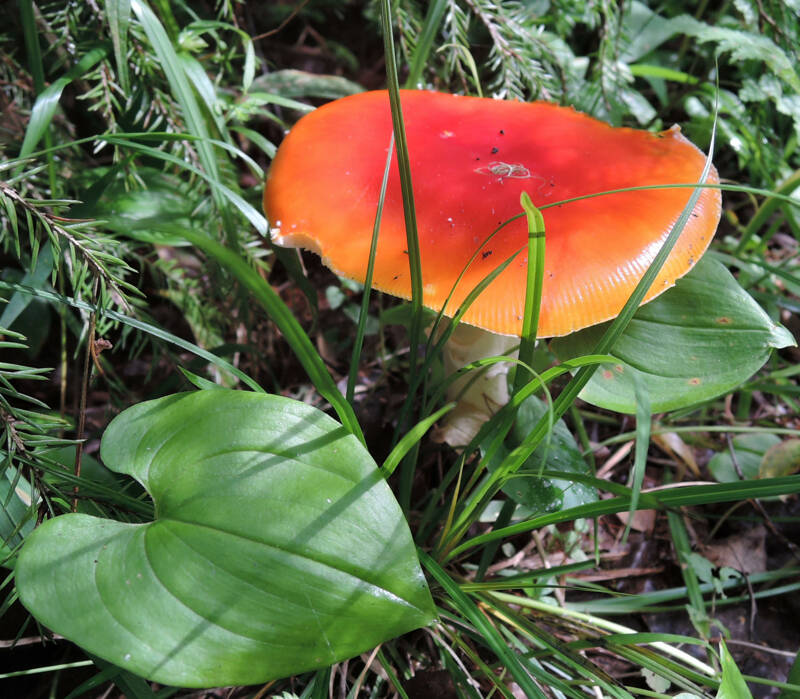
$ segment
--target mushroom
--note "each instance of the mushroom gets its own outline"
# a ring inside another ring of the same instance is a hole
[[[494,267],[523,249],[467,310],[462,322],[509,338],[500,342],[504,352],[521,333],[528,258],[526,218],[520,217],[520,193],[527,192],[536,207],[618,188],[694,183],[703,172],[705,155],[681,134],[678,125],[659,133],[614,127],[566,107],[459,96],[426,91],[401,91],[416,208],[425,306],[441,310],[459,275],[469,263],[444,312],[453,315],[466,296]],[[371,236],[392,127],[387,91],[364,92],[328,103],[302,118],[285,138],[271,165],[263,195],[273,242],[314,250],[337,275],[364,282]],[[653,259],[691,195],[691,188],[640,189],[570,202],[543,210],[546,229],[544,280],[537,337],[560,336],[615,317]],[[390,172],[375,263],[373,288],[399,297],[410,298],[411,286],[399,173],[394,163]],[[721,196],[717,188],[704,189],[679,240],[650,288],[645,303],[675,284],[705,252],[720,220]],[[489,404],[502,403],[508,397],[501,375],[499,393],[491,388]],[[471,407],[486,415],[496,405],[487,405],[485,398],[473,399]],[[515,216],[486,243],[487,236]],[[713,168],[708,183],[719,182]],[[465,435],[445,436],[448,442]],[[461,334],[475,335],[468,327]]]

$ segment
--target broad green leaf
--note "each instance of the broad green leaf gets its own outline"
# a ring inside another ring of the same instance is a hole
[[[759,468],[766,453],[773,447],[781,443],[780,437],[770,433],[757,433],[755,434],[744,434],[734,437],[731,442],[735,453],[736,462],[745,479],[759,478]],[[709,462],[708,466],[711,473],[718,482],[735,482],[741,480],[733,461],[730,450],[726,449],[722,452],[715,454]]]
[[[716,695],[716,699],[752,699],[752,695],[749,690],[734,660],[727,649],[725,643],[720,641],[720,656],[722,668],[722,681],[719,689]]]
[[[597,494],[594,488],[568,479],[570,473],[590,474],[590,470],[582,455],[581,450],[562,419],[554,423],[549,436],[533,453],[521,468],[503,485],[503,491],[515,501],[539,514],[596,502]],[[535,396],[530,396],[519,407],[516,421],[500,453],[494,462],[520,444],[548,409],[546,404]],[[540,474],[543,469],[565,473],[565,479],[544,478]]]
[[[766,362],[772,349],[795,344],[791,334],[783,327],[773,322],[720,262],[707,254],[688,275],[677,281],[676,286],[638,310],[610,353],[619,359],[618,363],[601,366],[580,394],[581,398],[594,405],[624,413],[635,413],[634,371],[639,374],[650,395],[652,412],[660,412],[688,406],[716,397],[744,382]],[[589,353],[609,324],[603,323],[551,342],[552,350],[562,359]]]
[[[181,394],[143,403],[126,410],[111,423],[103,437],[100,454],[109,468],[136,478],[154,497],[157,515],[154,522],[134,525],[77,514],[55,517],[37,529],[24,544],[17,566],[17,585],[21,601],[43,625],[124,669],[165,684],[194,687],[260,683],[327,665],[367,650],[385,640],[431,622],[435,613],[407,525],[383,477],[360,442],[338,423],[315,408],[279,396],[219,390]]]

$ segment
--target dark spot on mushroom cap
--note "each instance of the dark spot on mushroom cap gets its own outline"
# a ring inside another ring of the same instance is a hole
[[[490,250],[482,252],[482,258],[485,259],[493,253],[491,252],[493,251]]]
[[[500,135],[504,135],[504,130],[502,129],[500,129],[499,132]]]
[[[500,150],[496,147],[493,147],[491,153],[494,154],[498,153],[499,151]]]

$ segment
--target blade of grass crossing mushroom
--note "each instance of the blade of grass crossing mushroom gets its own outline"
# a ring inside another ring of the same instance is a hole
[[[526,215],[528,225],[527,270],[526,288],[522,331],[519,355],[520,361],[531,367],[535,348],[542,294],[544,272],[545,244],[545,227],[542,215],[538,208],[534,205],[527,193],[523,192],[520,198],[521,205]],[[514,379],[514,391],[519,390],[525,380],[524,375],[517,369]]]
[[[512,218],[498,226],[476,249],[464,265],[452,286],[430,330],[425,352],[425,358],[418,376],[427,377],[430,371],[432,363],[442,352],[448,340],[471,305],[486,288],[520,253],[521,249],[512,255],[483,278],[465,298],[450,320],[448,325],[437,337],[437,331],[444,318],[455,292],[461,283],[467,271],[480,254],[482,249],[506,226],[516,218]],[[440,390],[434,398],[429,399],[426,392],[424,396],[428,406],[437,404]],[[412,394],[416,391],[416,387],[411,387]],[[444,381],[455,380],[456,376]],[[398,438],[396,433],[394,439]]]
[[[410,350],[409,359],[409,386],[415,386],[418,369],[418,350],[422,329],[423,292],[420,253],[413,188],[407,142],[400,98],[392,28],[392,12],[390,0],[381,0],[381,20],[388,87],[404,211],[411,289],[411,302],[412,314],[409,335]],[[406,458],[401,472],[398,498],[401,506],[406,512],[410,505],[412,483],[416,466],[416,459]],[[404,403],[402,415],[406,420],[400,424],[402,430],[413,420],[409,417],[416,392],[410,390]]]
[[[519,686],[525,696],[534,699],[546,699],[546,695],[542,691],[535,683],[528,671],[522,664],[518,655],[510,649],[502,636],[475,604],[459,587],[439,565],[435,560],[422,550],[418,548],[418,555],[423,566],[437,581],[444,589],[455,608],[474,625],[482,639],[510,673]],[[552,679],[549,675],[545,675],[544,681]]]
[[[392,117],[393,128],[401,187],[407,238],[412,297],[412,322],[410,335],[412,350],[411,377],[416,373],[416,350],[421,332],[422,304],[423,297],[420,252],[413,190],[407,141],[400,97],[392,29],[390,0],[381,0],[381,15],[388,88]]]
[[[254,296],[278,327],[304,368],[315,387],[334,409],[344,427],[348,429],[363,443],[364,439],[360,426],[351,405],[345,399],[337,387],[327,368],[308,337],[292,313],[268,283],[237,253],[227,248],[211,238],[188,228],[183,234],[186,239],[212,257],[221,265],[227,268]]]
[[[538,446],[547,433],[549,420],[559,420],[574,402],[580,392],[594,373],[596,366],[589,366],[579,369],[555,401],[552,415],[544,415],[521,444],[511,452],[501,465],[469,495],[451,533],[454,540],[460,539],[475,520],[493,495],[498,491],[505,478],[519,469]],[[591,354],[604,354],[610,351],[630,321],[679,238],[701,194],[702,187],[696,186],[691,196],[661,247],[616,319],[611,324]],[[710,138],[709,153],[699,180],[700,185],[706,182],[711,166],[716,132],[716,116]],[[449,541],[447,548],[455,542]]]
[[[380,226],[386,194],[394,144],[394,135],[391,134],[386,162],[376,212],[365,279],[361,306],[349,369],[346,393],[346,400],[352,404],[358,371],[358,367],[365,333],[372,285]]]

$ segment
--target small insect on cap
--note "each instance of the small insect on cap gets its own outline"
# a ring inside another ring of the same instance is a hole
[[[675,127],[660,133],[613,127],[565,107],[544,103],[526,103],[467,97],[423,91],[401,91],[414,191],[424,291],[423,304],[439,311],[463,269],[470,264],[445,311],[452,315],[466,296],[492,269],[522,250],[469,308],[463,321],[500,334],[521,334],[527,267],[527,224],[523,216],[511,222],[484,244],[486,237],[520,212],[520,193],[526,191],[537,206],[620,188],[698,182],[706,157]],[[272,164],[264,192],[264,204],[276,244],[312,249],[339,275],[363,282],[392,127],[387,91],[359,93],[330,103],[303,117],[283,141]],[[559,336],[615,317],[656,254],[692,194],[691,187],[621,192],[559,205],[542,211],[546,228],[546,250],[539,336]],[[411,285],[400,181],[395,157],[391,168],[376,257],[374,288],[410,299]],[[681,236],[645,300],[650,300],[667,289],[696,263],[711,241],[721,214],[721,194],[716,188],[704,189]],[[707,182],[719,182],[713,167]]]

